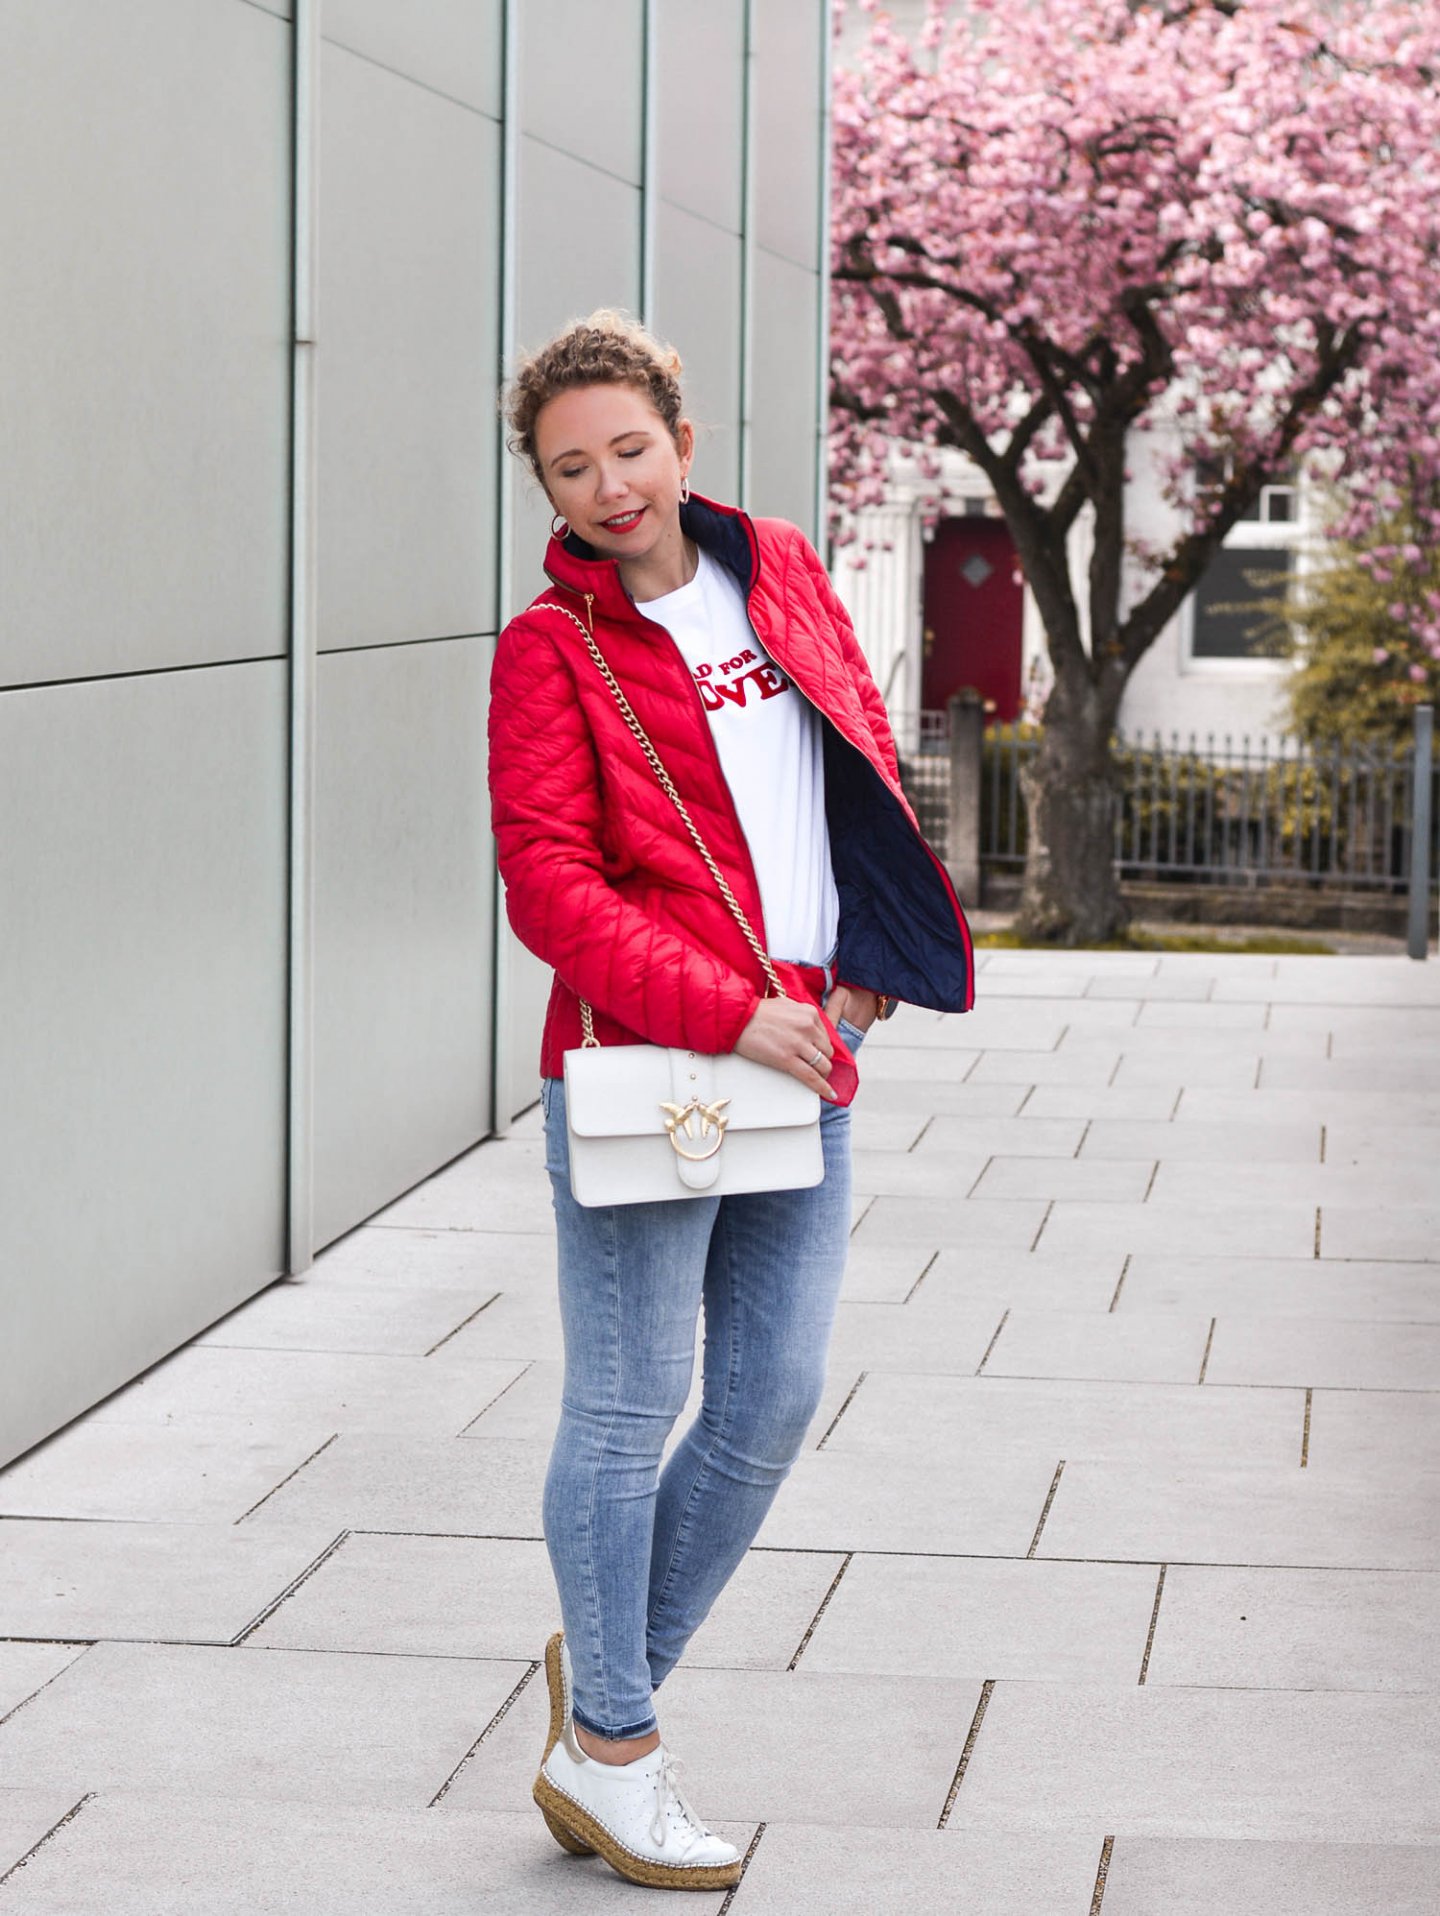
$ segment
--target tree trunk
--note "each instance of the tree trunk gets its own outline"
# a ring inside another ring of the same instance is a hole
[[[1021,904],[1015,928],[1027,942],[1071,946],[1108,942],[1124,930],[1128,917],[1113,863],[1114,819],[1119,779],[1109,750],[1115,702],[1102,694],[1083,670],[1058,679],[1047,704],[1046,723],[1038,750],[1020,772],[1027,812],[1028,848]]]

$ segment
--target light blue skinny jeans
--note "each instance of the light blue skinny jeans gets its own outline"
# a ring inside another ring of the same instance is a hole
[[[800,1449],[819,1402],[850,1229],[850,1110],[821,1103],[825,1179],[814,1188],[608,1207],[581,1208],[570,1194],[563,1080],[543,1080],[547,1167],[554,1191],[565,1358],[562,1410],[544,1489],[543,1522],[572,1663],[574,1719],[595,1735],[611,1739],[641,1737],[657,1727],[651,1695],[669,1673],[745,1554]],[[704,1301],[703,1403],[661,1470],[662,1452],[692,1385],[697,1321]],[[853,1052],[862,1034],[840,1025]]]

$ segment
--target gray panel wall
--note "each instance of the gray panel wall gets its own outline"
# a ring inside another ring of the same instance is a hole
[[[319,641],[322,649],[495,631],[495,383],[499,345],[495,285],[499,248],[499,123],[385,67],[326,42],[321,65],[319,256]]]
[[[285,665],[264,662],[111,678],[0,695],[0,1192],[0,1461],[15,1455],[204,1328],[283,1269],[285,1150]]]
[[[0,418],[5,422],[0,494],[4,570],[0,686],[282,653],[285,649],[288,426],[289,31],[278,19],[237,0],[75,0],[56,6],[11,1],[0,9],[0,251],[6,287],[0,309]]]
[[[487,960],[494,936],[483,720],[490,647],[480,638],[327,653],[320,663],[317,752],[315,1077],[315,1237],[322,1246],[472,1144],[490,1129],[491,982]]]
[[[0,468],[0,1307],[0,1462],[24,1450],[531,1103],[547,972],[498,927],[483,770],[486,681],[498,621],[538,588],[549,506],[500,449],[493,398],[505,341],[533,344],[598,303],[638,309],[685,354],[703,491],[735,498],[748,417],[754,506],[812,526],[821,0],[613,0],[323,0],[318,119],[317,604],[313,778],[313,1007],[289,990],[291,841],[290,661],[292,97],[295,7],[282,0],[0,0],[0,251],[9,267],[0,331],[6,457]],[[286,1244],[288,1149],[312,1143],[313,1241]],[[313,1123],[287,1108],[287,1059],[297,1044],[314,1056]]]

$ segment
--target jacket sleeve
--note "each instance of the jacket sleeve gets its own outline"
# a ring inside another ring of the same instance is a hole
[[[887,710],[847,611],[838,595],[818,554],[803,533],[798,535],[800,550],[818,599],[836,631],[844,658],[860,697],[872,735],[887,766],[894,777],[899,780],[898,757]]]
[[[501,633],[492,674],[489,716],[491,812],[509,920],[521,941],[553,969],[566,986],[625,1029],[657,1044],[712,1053],[732,1050],[762,996],[750,979],[715,955],[656,922],[643,906],[624,897],[605,876],[602,779],[594,741],[567,667],[552,639],[521,617]]]

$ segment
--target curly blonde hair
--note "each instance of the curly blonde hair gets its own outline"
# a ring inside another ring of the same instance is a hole
[[[562,391],[593,384],[632,385],[648,399],[678,444],[683,405],[680,377],[683,365],[678,353],[624,313],[603,308],[571,324],[535,352],[521,356],[502,402],[510,429],[509,450],[526,459],[537,478],[543,479],[534,442],[535,421],[545,404]]]

